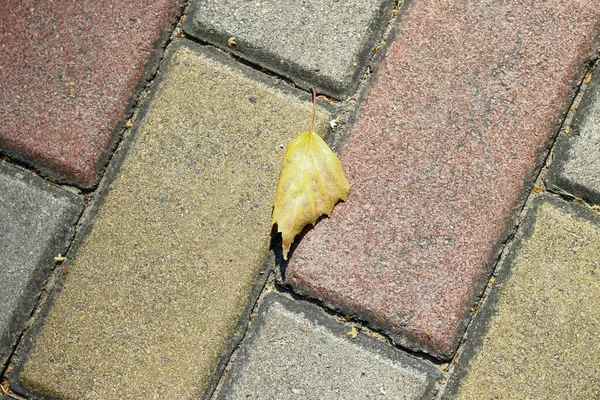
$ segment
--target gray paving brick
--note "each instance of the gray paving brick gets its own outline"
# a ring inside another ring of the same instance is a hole
[[[82,210],[83,205],[78,197],[61,189],[30,173],[15,168],[4,163],[0,163],[0,353],[0,366],[4,365],[15,343],[27,320],[45,281],[55,264],[54,257],[64,251],[74,232],[74,226]]]
[[[575,196],[583,198],[592,203],[600,204],[600,71],[597,70],[578,107],[573,123],[573,129],[569,134],[563,133],[557,142],[553,163],[551,165],[547,177],[547,183],[550,190],[555,190],[555,186]]]
[[[387,24],[394,2],[382,0],[350,0],[342,2],[338,0],[308,1],[251,0],[242,2],[234,0],[198,0],[193,1],[184,24],[184,30],[191,35],[226,49],[246,59],[292,79],[297,85],[307,88],[312,85],[320,92],[339,98],[346,98],[354,92],[364,71],[372,49]],[[229,48],[228,41],[232,37],[236,37],[236,44]]]
[[[258,315],[233,363],[231,370],[216,399],[350,399],[431,399],[436,389],[436,382],[440,374],[434,365],[406,354],[392,346],[361,333],[353,340],[348,334],[350,327],[334,320],[318,307],[312,304],[296,301],[279,294],[268,294],[261,306]]]

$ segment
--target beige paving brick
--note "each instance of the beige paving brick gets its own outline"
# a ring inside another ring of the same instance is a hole
[[[93,227],[78,252],[64,285],[20,369],[18,383],[26,389],[65,399],[197,399],[211,386],[220,361],[231,349],[240,318],[246,324],[245,313],[254,289],[261,280],[262,263],[269,247],[271,204],[285,144],[293,137],[309,128],[311,103],[308,96],[300,97],[290,89],[278,90],[275,79],[257,77],[258,73],[236,63],[220,53],[183,41],[171,46],[154,94],[133,144],[93,221]],[[321,108],[318,113],[318,131],[325,132],[330,115]]]
[[[460,367],[466,370],[465,376],[458,386],[456,399],[595,399],[600,397],[600,289],[600,217],[584,207],[573,203],[569,204],[545,196],[530,213],[524,225],[525,234],[509,258],[509,266],[512,274],[500,282],[496,307],[486,318],[488,330],[482,340],[477,338],[478,332],[470,333],[470,339],[482,341],[479,345],[466,351],[467,356],[471,353],[472,359]]]

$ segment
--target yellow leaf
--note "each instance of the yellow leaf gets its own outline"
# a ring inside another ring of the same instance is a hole
[[[351,330],[352,331],[347,332],[347,336],[348,335],[352,337],[352,339],[356,339],[360,332],[357,327],[353,326]]]
[[[319,217],[324,214],[329,216],[335,205],[340,200],[346,200],[349,194],[349,184],[345,177],[342,167],[341,162],[321,137],[313,131],[314,121],[314,109],[316,105],[316,95],[313,90],[314,101],[313,106],[313,120],[310,130],[297,137],[289,143],[282,165],[278,184],[275,196],[272,223],[278,225],[278,231],[282,234],[283,256],[286,260],[290,248],[295,236],[299,234],[306,225],[310,224],[314,225]]]

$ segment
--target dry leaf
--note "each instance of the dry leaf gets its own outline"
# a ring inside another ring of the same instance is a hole
[[[351,330],[352,331],[347,332],[347,335],[351,336],[354,339],[356,339],[360,332],[357,327],[353,326]]]
[[[325,213],[328,217],[339,200],[346,200],[349,194],[349,184],[345,177],[341,163],[337,157],[320,136],[313,131],[314,121],[314,113],[316,106],[316,95],[313,89],[313,117],[310,130],[297,137],[289,143],[284,159],[274,200],[272,223],[278,225],[278,231],[282,234],[283,256],[286,261],[289,250],[294,239],[307,224],[315,224],[318,218]]]
[[[535,186],[532,191],[533,194],[536,194],[544,191],[544,188],[543,187],[538,185],[539,186]]]

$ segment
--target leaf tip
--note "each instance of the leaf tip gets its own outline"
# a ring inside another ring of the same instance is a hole
[[[282,250],[283,258],[286,262],[288,259],[288,255],[295,235],[290,238],[289,238],[282,234]]]

